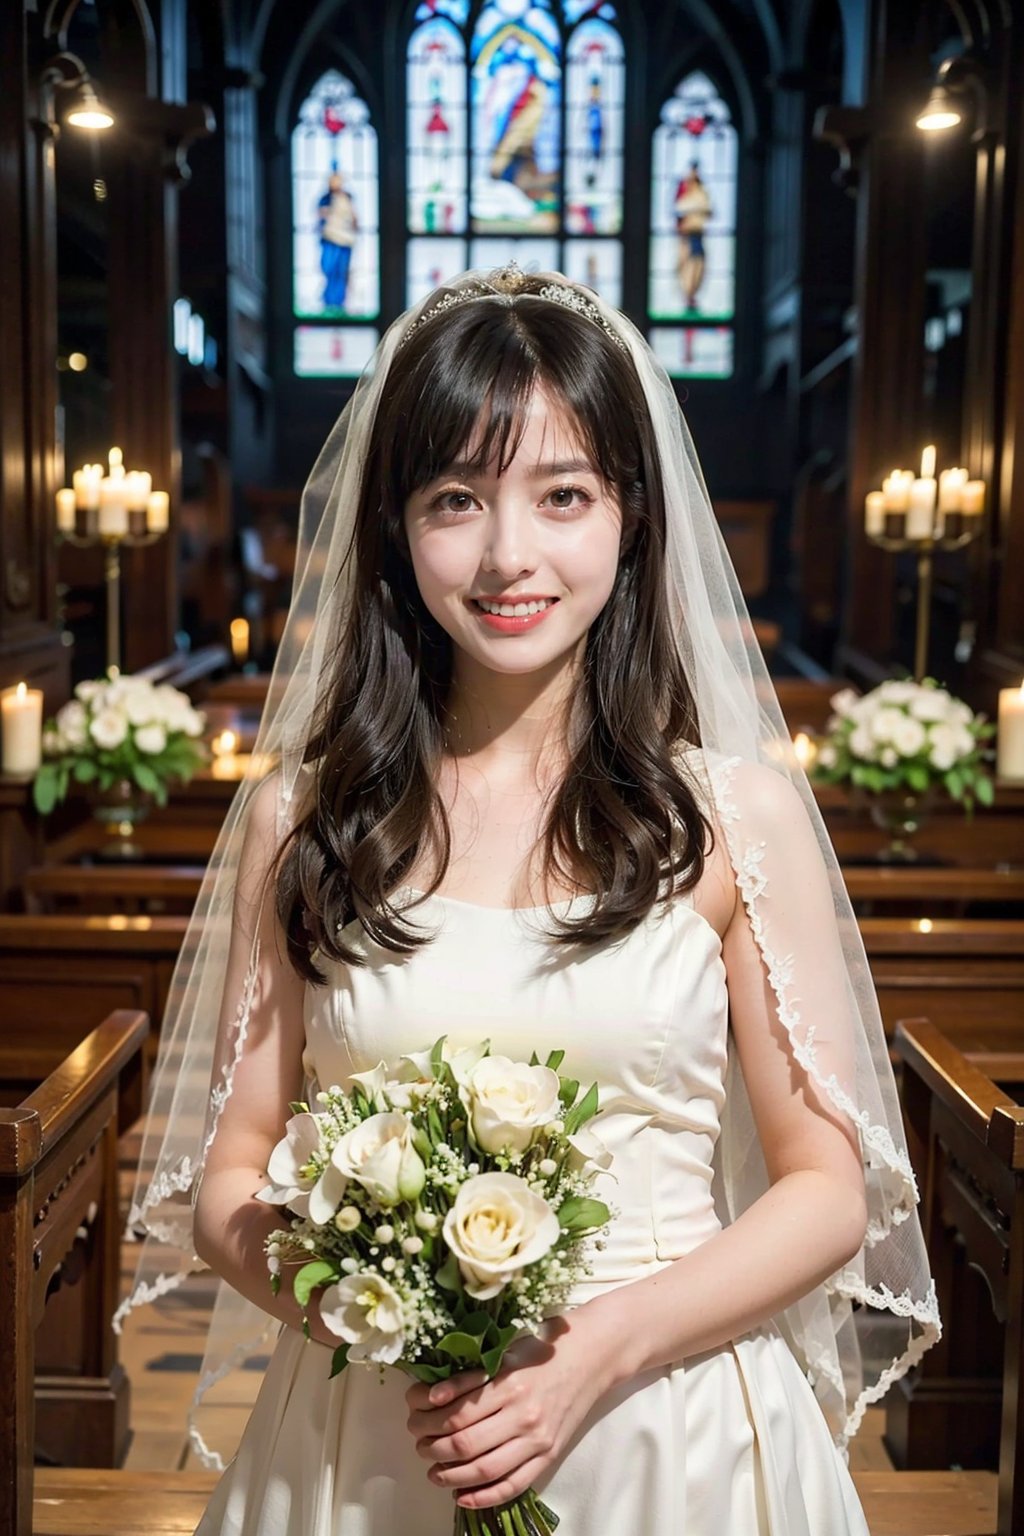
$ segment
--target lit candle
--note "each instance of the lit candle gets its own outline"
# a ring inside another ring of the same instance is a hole
[[[999,779],[1024,782],[1024,681],[1020,687],[1000,690],[998,704],[997,756],[996,773]]]
[[[963,488],[967,481],[967,470],[960,467],[954,467],[941,473],[939,477],[938,498],[938,532],[941,537],[952,539],[958,538],[962,530],[961,497]]]
[[[960,500],[961,510],[964,516],[974,516],[979,515],[984,511],[985,499],[985,483],[980,480],[968,480],[962,487]]]
[[[73,532],[75,528],[77,504],[76,490],[64,487],[56,491],[56,520],[58,530],[64,533]]]
[[[224,730],[213,738],[211,745],[213,756],[211,767],[212,777],[220,779],[233,779],[238,777],[238,760],[235,754],[238,741],[236,734],[230,730]]]
[[[100,536],[110,538],[120,538],[128,531],[128,518],[123,479],[112,479],[108,477],[104,479],[101,485],[98,525]]]
[[[817,756],[817,745],[812,736],[806,731],[798,731],[793,739],[793,747],[796,758],[802,769],[806,772],[813,766]]]
[[[869,536],[880,535],[884,532],[885,522],[885,498],[883,493],[879,491],[872,491],[867,494],[865,500],[865,531]]]
[[[41,760],[42,716],[43,692],[39,689],[30,689],[23,682],[0,693],[0,711],[2,715],[2,772],[9,774],[34,774],[39,767]]]
[[[125,483],[125,491],[128,514],[128,529],[133,536],[143,536],[147,530],[147,517],[146,508],[151,489],[151,475],[145,472],[129,471]]]
[[[882,491],[885,516],[884,532],[887,536],[893,538],[904,537],[907,509],[909,502],[909,486],[901,470],[896,470],[883,480]]]
[[[926,539],[931,537],[933,528],[937,486],[934,478],[915,478],[911,484],[906,526],[907,537],[914,539]]]
[[[929,445],[924,448],[922,455],[920,479],[934,479],[936,467],[936,445]]]
[[[160,533],[167,531],[169,524],[169,493],[162,491],[155,491],[150,493],[147,499],[147,526],[149,531]]]
[[[111,476],[116,469],[123,469],[123,454],[120,447],[115,446],[110,448],[108,455],[108,461],[109,469]]]
[[[76,495],[76,503],[81,510],[96,510],[99,506],[102,466],[85,465],[79,470],[74,472],[72,480]]]
[[[230,636],[232,653],[235,663],[240,666],[244,665],[248,658],[250,633],[248,621],[243,617],[235,617],[230,624]]]

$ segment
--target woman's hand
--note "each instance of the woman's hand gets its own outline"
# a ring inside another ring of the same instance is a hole
[[[593,1405],[610,1384],[596,1367],[595,1348],[582,1319],[587,1307],[579,1307],[566,1317],[551,1318],[538,1336],[526,1335],[509,1347],[497,1376],[489,1381],[481,1369],[463,1372],[433,1386],[417,1382],[405,1393],[410,1409],[408,1428],[415,1438],[417,1453],[431,1464],[426,1476],[437,1486],[451,1488],[460,1506],[480,1509],[502,1504],[523,1494],[560,1456]]]

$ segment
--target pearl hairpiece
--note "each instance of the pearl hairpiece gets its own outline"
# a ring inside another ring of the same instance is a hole
[[[513,260],[490,275],[487,286],[473,284],[447,294],[423,313],[407,330],[399,343],[400,348],[423,325],[458,305],[481,298],[503,298],[510,304],[525,284],[526,275]],[[550,283],[528,296],[555,302],[584,316],[602,329],[621,350],[628,351],[627,345],[605,318],[594,303],[576,289],[564,284]]]

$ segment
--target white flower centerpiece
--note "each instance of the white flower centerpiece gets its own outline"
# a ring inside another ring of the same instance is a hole
[[[581,1096],[579,1083],[558,1073],[564,1052],[524,1062],[489,1053],[488,1041],[456,1051],[443,1036],[431,1050],[404,1056],[393,1073],[383,1061],[370,1071],[352,1074],[350,1088],[332,1086],[316,1094],[317,1110],[299,1102],[268,1162],[269,1183],[256,1198],[288,1208],[291,1224],[268,1235],[266,1250],[272,1290],[280,1289],[283,1265],[296,1264],[291,1287],[304,1310],[317,1290],[321,1321],[340,1341],[333,1355],[331,1376],[353,1363],[394,1366],[429,1384],[478,1366],[493,1378],[510,1343],[560,1311],[575,1284],[589,1272],[588,1246],[610,1219],[609,1207],[589,1194],[592,1182],[612,1157],[586,1124],[599,1109],[596,1084]],[[507,1504],[481,1511],[455,1507],[454,1536],[551,1536],[558,1517],[531,1489]]]
[[[121,674],[113,667],[101,678],[77,683],[73,696],[44,726],[42,741],[43,760],[32,785],[35,808],[46,815],[77,785],[99,796],[111,792],[125,804],[124,819],[139,820],[138,806],[132,816],[129,803],[149,795],[157,804],[166,804],[170,780],[188,780],[206,759],[206,750],[200,739],[206,721],[184,693],[167,684],[156,685],[146,678]]]
[[[819,748],[813,772],[818,782],[846,784],[870,796],[876,822],[897,834],[887,853],[894,858],[913,857],[904,839],[922,819],[924,806],[937,794],[949,795],[970,813],[976,800],[988,806],[994,799],[993,781],[985,766],[992,754],[987,745],[995,729],[989,721],[928,677],[921,682],[900,679],[888,680],[862,696],[847,688],[832,697],[833,714]]]

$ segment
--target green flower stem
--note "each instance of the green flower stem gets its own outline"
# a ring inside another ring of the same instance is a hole
[[[480,1510],[475,1510],[457,1506],[454,1530],[454,1536],[552,1536],[559,1521],[559,1517],[541,1501],[533,1490],[529,1489],[520,1498],[503,1505]]]

